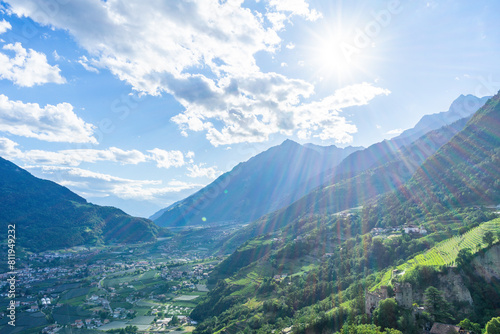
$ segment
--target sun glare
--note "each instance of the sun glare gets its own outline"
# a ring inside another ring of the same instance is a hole
[[[353,76],[360,66],[359,60],[356,54],[351,54],[348,48],[349,44],[344,41],[347,36],[342,33],[342,31],[338,31],[333,34],[328,34],[321,36],[317,36],[314,44],[311,50],[311,59],[320,77],[325,79],[332,78],[336,78],[339,80],[345,79]]]
[[[321,67],[330,71],[334,71],[344,73],[349,70],[349,65],[346,59],[343,54],[340,46],[341,42],[336,39],[329,38],[321,41],[316,48],[318,53],[316,58],[317,58],[318,63]]]
[[[346,27],[341,24],[325,26],[323,28],[313,32],[310,40],[309,49],[309,54],[310,62],[315,70],[314,75],[322,80],[335,80],[341,83],[357,78],[360,75],[370,72],[368,61],[372,52],[374,45],[373,41],[368,38],[363,39],[363,46],[359,42],[359,36],[356,35],[356,29],[350,29],[353,27]]]

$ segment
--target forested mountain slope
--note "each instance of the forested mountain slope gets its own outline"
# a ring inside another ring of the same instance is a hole
[[[443,146],[420,167],[410,181],[397,191],[389,194],[380,201],[373,203],[365,208],[367,217],[382,217],[380,225],[396,225],[431,214],[433,215],[466,206],[495,205],[500,204],[500,95],[498,94],[492,98],[473,116],[464,129]]]
[[[102,207],[88,203],[85,199],[72,192],[68,189],[53,182],[37,178],[25,170],[4,159],[0,158],[0,225],[7,231],[7,224],[14,224],[16,231],[17,245],[32,251],[39,251],[62,248],[87,244],[101,244],[113,242],[127,243],[145,241],[153,241],[159,233],[167,233],[147,219],[133,217],[114,207]]]
[[[232,221],[241,222],[250,222],[270,212],[292,203],[319,185],[320,181],[316,176],[333,167],[350,154],[361,148],[349,147],[342,149],[334,146],[324,147],[306,147],[287,139],[280,145],[261,153],[247,161],[239,164],[232,170],[222,175],[209,185],[187,198],[172,205],[159,214],[154,215],[156,223],[161,226],[175,226],[198,225]]]
[[[225,251],[232,250],[245,241],[257,235],[274,231],[301,217],[309,215],[328,215],[362,205],[382,194],[395,190],[409,180],[420,165],[439,148],[464,128],[469,118],[465,118],[450,125],[430,132],[411,144],[394,153],[388,153],[386,157],[388,161],[384,163],[380,160],[380,165],[359,173],[352,177],[338,180],[339,182],[319,187],[287,207],[267,215],[237,232],[227,240],[221,249]],[[354,155],[361,155],[363,151],[354,153],[340,164],[342,165]],[[367,149],[371,157],[374,151]],[[377,152],[382,152],[377,148]]]

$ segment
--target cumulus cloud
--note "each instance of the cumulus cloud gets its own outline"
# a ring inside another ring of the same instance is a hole
[[[60,70],[57,65],[53,66],[49,65],[45,54],[37,52],[31,49],[27,50],[23,48],[21,44],[18,41],[17,43],[4,45],[3,50],[11,51],[15,53],[15,56],[11,58],[4,53],[0,53],[0,78],[10,80],[15,84],[22,87],[30,87],[37,85],[48,83],[56,83],[61,84],[67,82],[60,74]]]
[[[184,156],[182,152],[176,150],[168,151],[157,148],[148,151],[151,155],[150,159],[156,161],[158,168],[162,168],[179,167],[185,165]]]
[[[310,9],[308,3],[304,0],[269,0],[268,11],[266,14],[266,17],[271,23],[274,29],[278,31],[284,29],[285,25],[284,22],[291,19],[294,16],[299,16],[304,18],[310,21],[315,21],[323,16],[321,13],[314,9]]]
[[[221,174],[222,173],[215,168],[217,167],[204,167],[205,164],[194,164],[186,169],[189,171],[188,176],[193,178],[202,177],[213,179],[217,176]]]
[[[21,101],[12,101],[6,96],[0,93],[0,130],[11,134],[25,137],[34,138],[45,141],[54,142],[83,143],[97,143],[97,140],[93,137],[94,125],[85,122],[74,113],[72,104],[66,103],[62,103],[55,105],[47,105],[43,107],[36,103],[24,103]]]
[[[4,137],[0,137],[0,156],[6,157],[9,158],[14,158],[21,157],[22,155],[22,151],[16,147],[19,145],[15,142],[9,139]]]
[[[79,193],[92,193],[92,197],[103,197],[113,195],[123,199],[150,200],[155,200],[169,194],[180,192],[185,190],[198,188],[202,186],[201,184],[189,183],[177,181],[173,181],[165,184],[160,180],[138,180],[122,178],[106,174],[99,173],[84,169],[72,167],[50,166],[26,166],[25,168],[45,178],[55,181],[62,185],[70,187]]]
[[[0,22],[0,34],[2,34],[11,29],[12,28],[11,24],[4,19],[1,21]]]
[[[158,95],[165,93],[171,94],[185,109],[171,119],[179,126],[181,136],[188,136],[190,131],[205,132],[208,140],[215,146],[237,143],[266,141],[272,133],[290,135],[294,133],[307,138],[314,136],[342,143],[350,140],[357,129],[340,114],[342,108],[365,104],[375,96],[388,93],[388,91],[366,83],[347,87],[320,101],[314,98],[314,86],[304,80],[294,79],[275,73],[263,73],[256,63],[255,54],[262,51],[273,53],[280,49],[282,41],[277,33],[284,28],[284,22],[298,16],[310,21],[320,19],[321,13],[311,8],[306,0],[270,0],[263,14],[244,7],[243,0],[221,1],[216,0],[166,1],[100,1],[74,0],[59,7],[59,13],[38,23],[68,31],[89,54],[89,58],[80,59],[81,65],[96,69],[105,68],[143,94]],[[11,11],[19,16],[28,16],[37,21],[38,2],[33,0],[17,0],[11,3]],[[158,159],[158,166],[171,166],[175,155],[158,152],[150,152]],[[313,120],[304,120],[304,114],[314,115]],[[184,164],[178,155],[175,164]],[[80,13],[80,19],[75,19],[74,12]]]
[[[150,1],[146,2],[138,0],[116,1],[96,1],[76,0],[60,5],[58,15],[48,17],[40,23],[69,31],[77,40],[93,57],[88,61],[91,66],[108,68],[121,79],[130,83],[136,90],[155,95],[164,90],[159,81],[163,72],[178,77],[184,70],[203,64],[215,73],[248,73],[258,70],[253,54],[263,50],[272,50],[279,44],[280,39],[274,30],[264,27],[260,19],[249,9],[241,7],[241,0],[222,2],[217,0],[189,1]],[[38,20],[39,2],[31,0],[10,1],[11,11],[20,16],[27,16]],[[74,13],[80,13],[80,19],[75,19]]]
[[[269,6],[279,12],[284,12],[293,15],[301,16],[307,19],[307,20],[314,21],[322,17],[321,13],[314,9],[310,9],[308,3],[304,0],[269,0]]]
[[[333,139],[338,143],[347,143],[353,140],[351,134],[357,131],[356,125],[351,124],[340,114],[341,110],[348,107],[365,105],[376,96],[390,94],[389,90],[381,88],[365,83],[348,86],[338,90],[333,94],[319,101],[307,102],[301,102],[313,94],[313,86],[300,80],[292,80],[274,73],[266,73],[241,81],[232,80],[225,89],[218,89],[204,93],[208,98],[189,101],[187,111],[172,118],[183,130],[201,131],[207,129],[207,139],[215,146],[246,142],[261,142],[267,140],[272,133],[282,133],[290,136],[295,130],[302,139],[307,139],[313,136],[326,140]],[[219,130],[213,126],[215,120],[225,125]],[[212,100],[226,102],[221,105],[213,104]]]
[[[187,163],[194,164],[194,154],[191,150],[184,155],[181,151],[175,150],[168,151],[157,148],[147,151],[151,154],[145,154],[137,150],[123,150],[116,147],[111,147],[107,149],[79,149],[52,151],[40,150],[31,150],[23,151],[19,149],[17,143],[5,137],[0,137],[0,155],[10,158],[16,158],[31,164],[57,165],[77,167],[83,163],[112,162],[116,162],[124,165],[129,164],[133,165],[150,161],[155,162],[158,168],[184,167]],[[204,171],[205,174],[210,175],[217,173],[215,168],[199,168],[195,165],[193,165],[198,174]],[[185,162],[184,156],[190,161]]]

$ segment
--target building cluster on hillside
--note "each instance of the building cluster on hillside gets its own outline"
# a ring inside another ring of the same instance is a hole
[[[198,280],[205,279],[209,276],[209,273],[213,270],[214,266],[213,264],[208,265],[200,264],[195,264],[191,269],[187,271],[174,269],[170,270],[169,268],[163,268],[161,275],[166,281],[180,280],[184,278],[194,279]]]
[[[57,333],[63,328],[61,325],[57,324],[52,324],[42,329],[41,333],[44,334],[53,334]]]
[[[55,260],[68,260],[72,261],[85,258],[99,254],[99,250],[78,250],[73,251],[51,251],[40,253],[33,253],[28,256],[28,260],[31,262],[49,263]]]
[[[72,323],[69,325],[73,328],[82,329],[84,328],[89,329],[95,329],[100,327],[110,322],[110,320],[108,319],[101,320],[100,318],[90,318],[86,319],[78,319],[76,320]]]
[[[419,234],[423,235],[427,234],[427,230],[422,226],[410,225],[405,225],[403,226],[383,228],[374,228],[370,231],[372,235],[376,236],[378,235],[382,235],[394,233],[400,231],[402,231],[407,234]]]

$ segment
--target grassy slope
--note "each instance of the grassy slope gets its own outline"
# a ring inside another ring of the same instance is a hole
[[[474,254],[487,247],[487,244],[483,242],[483,237],[486,232],[489,231],[496,233],[500,231],[500,218],[487,222],[486,222],[462,235],[445,240],[439,243],[431,249],[421,254],[417,255],[403,264],[396,267],[397,268],[391,268],[384,273],[382,280],[371,289],[372,291],[383,285],[389,285],[391,281],[391,274],[393,269],[398,269],[401,273],[410,270],[418,265],[433,266],[437,267],[442,266],[453,266],[455,263],[456,256],[461,249],[469,248]]]

